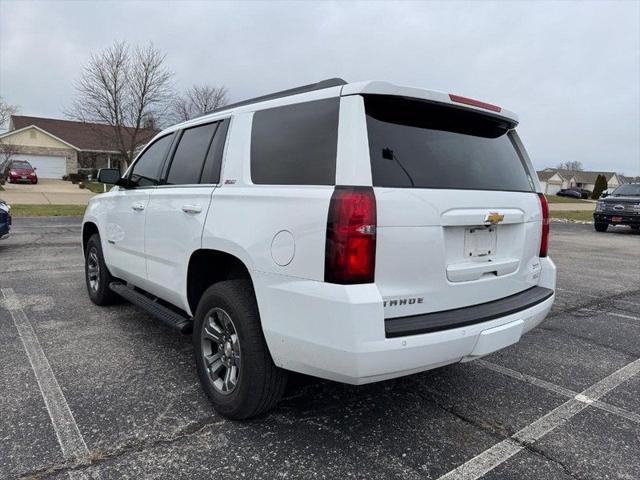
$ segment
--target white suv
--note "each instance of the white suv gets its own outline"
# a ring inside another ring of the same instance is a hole
[[[236,104],[164,130],[147,145],[121,179],[119,171],[101,170],[99,180],[117,185],[109,192],[92,198],[85,215],[82,234],[88,292],[95,304],[105,305],[123,296],[185,334],[193,332],[195,359],[202,384],[219,413],[240,420],[266,411],[277,402],[285,387],[287,370],[352,384],[375,382],[480,357],[512,344],[546,317],[554,300],[556,268],[547,255],[548,210],[532,166],[515,129],[518,117],[499,107],[463,97],[380,82],[347,83],[334,79]]]

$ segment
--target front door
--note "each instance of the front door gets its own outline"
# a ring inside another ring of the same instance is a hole
[[[151,192],[155,189],[159,181],[161,169],[170,147],[173,139],[173,133],[160,138],[149,145],[136,160],[127,175],[128,181],[127,188],[121,187],[107,195],[104,204],[106,220],[105,231],[106,235],[105,254],[112,274],[144,289],[146,285],[147,277],[144,242],[145,236],[146,210],[148,206]]]
[[[151,188],[120,190],[112,193],[109,199],[104,201],[104,205],[107,210],[106,217],[107,222],[105,231],[106,241],[106,252],[107,262],[113,275],[140,286],[146,279],[146,268],[144,250],[145,211],[148,204]]]

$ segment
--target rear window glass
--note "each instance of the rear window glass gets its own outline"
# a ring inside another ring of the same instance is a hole
[[[374,186],[389,187],[528,191],[533,191],[533,182],[508,132],[510,125],[503,120],[456,108],[396,97],[382,96],[365,96],[365,105],[373,182]]]
[[[12,163],[12,167],[18,169],[30,169],[32,168],[30,164],[28,162],[22,161],[15,161],[13,162]]]
[[[217,125],[216,123],[187,128],[183,133],[173,157],[166,183],[170,185],[193,184],[199,184],[202,170],[207,152]]]
[[[219,183],[224,147],[229,124],[229,118],[219,122],[215,135],[208,152],[204,168],[201,182],[208,184],[215,184]]]
[[[251,141],[251,173],[252,181],[257,184],[324,185],[334,185],[335,181],[339,103],[339,98],[327,99],[274,108],[255,112],[253,118]]]

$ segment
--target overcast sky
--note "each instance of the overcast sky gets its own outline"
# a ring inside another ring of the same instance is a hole
[[[580,160],[587,169],[612,170],[640,176],[640,1],[608,2],[458,2],[268,3],[86,1],[46,2],[0,0],[0,95],[26,115],[60,117],[74,95],[73,82],[92,52],[121,39],[134,44],[152,41],[165,52],[178,89],[201,83],[227,86],[233,101],[335,76],[351,81],[374,79],[461,94],[494,103],[518,112],[521,120],[519,131],[537,168],[555,165],[562,160]]]

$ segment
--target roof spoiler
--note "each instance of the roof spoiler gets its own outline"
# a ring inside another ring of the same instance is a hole
[[[346,81],[340,78],[330,78],[311,84],[301,86],[261,96],[226,105],[217,109],[207,112],[207,114],[215,113],[226,110],[256,103],[309,92],[333,87],[347,85]]]

